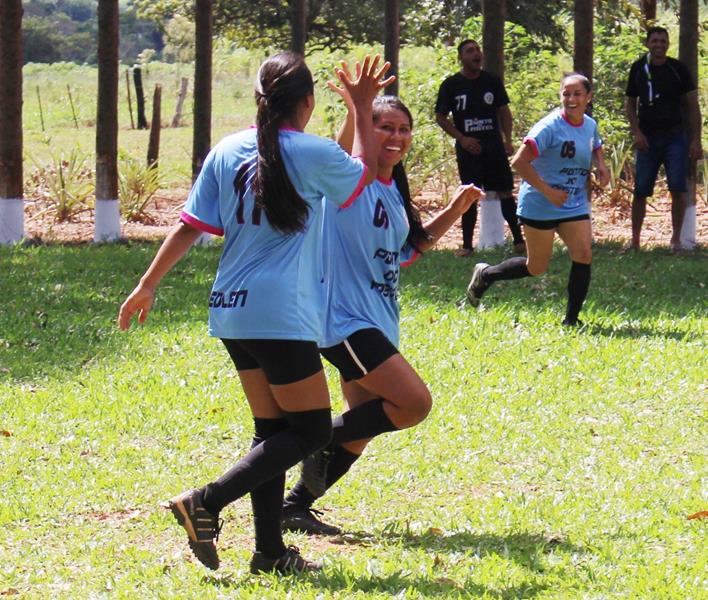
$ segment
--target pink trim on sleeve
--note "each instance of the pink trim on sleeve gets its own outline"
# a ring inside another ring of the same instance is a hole
[[[363,172],[359,181],[355,189],[348,199],[344,203],[340,205],[340,208],[345,209],[352,205],[353,203],[360,194],[365,186],[365,181],[367,176],[368,168],[365,164],[364,167]]]
[[[213,226],[203,222],[199,220],[190,214],[183,211],[180,215],[180,220],[186,224],[193,227],[197,229],[214,235],[223,236],[225,230]]]
[[[523,139],[523,144],[527,145],[531,150],[534,156],[534,157],[538,157],[540,154],[538,147],[535,140],[532,138],[527,137]]]
[[[411,265],[419,259],[421,255],[416,249],[410,259],[401,263],[400,264],[401,267],[407,267]]]

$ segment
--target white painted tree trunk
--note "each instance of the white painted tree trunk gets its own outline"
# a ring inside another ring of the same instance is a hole
[[[204,231],[195,241],[194,244],[196,246],[211,245],[213,242],[213,235]]]
[[[24,201],[22,198],[12,199],[0,198],[0,244],[11,244],[19,242],[24,238]]]
[[[97,200],[95,206],[95,221],[94,242],[114,242],[121,238],[121,226],[120,219],[119,200]]]
[[[496,192],[487,192],[483,199],[479,203],[479,215],[480,225],[479,238],[477,248],[480,249],[496,247],[505,245],[505,221],[502,215],[501,208],[501,202]]]
[[[680,234],[680,243],[682,248],[687,249],[693,249],[696,244],[696,205],[693,203],[686,206],[683,223]]]

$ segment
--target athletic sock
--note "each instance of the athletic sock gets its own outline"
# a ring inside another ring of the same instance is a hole
[[[508,259],[497,265],[490,266],[484,269],[482,273],[482,279],[484,283],[490,285],[494,282],[501,280],[509,280],[527,277],[531,276],[526,264],[527,258],[520,256]]]
[[[463,248],[472,250],[473,234],[477,218],[477,206],[475,202],[462,216],[461,219],[461,224],[463,240]]]
[[[330,408],[306,411],[285,413],[289,428],[268,438],[255,447],[217,480],[203,487],[203,505],[212,515],[217,515],[225,506],[280,474],[329,443],[332,433]]]
[[[386,414],[383,408],[384,399],[376,398],[358,406],[336,417],[332,422],[332,438],[329,447],[334,448],[346,442],[374,437],[382,433],[398,430]]]
[[[591,264],[572,262],[568,282],[568,299],[566,315],[564,322],[571,325],[577,322],[578,316],[588,292],[591,276]]]
[[[516,202],[513,196],[502,198],[500,201],[502,214],[510,229],[514,244],[523,243],[524,241],[520,226],[516,212],[517,208]]]
[[[282,516],[285,481],[285,473],[283,472],[252,490],[250,494],[254,519],[255,541],[255,549],[271,558],[277,558],[283,555],[287,549],[282,538],[281,522]],[[287,429],[288,425],[287,420],[282,418],[270,419],[254,418],[255,430],[252,446],[254,448],[267,439]]]
[[[348,472],[354,463],[361,455],[353,453],[341,446],[339,446],[332,451],[332,455],[328,463],[326,479],[326,488],[329,489]],[[297,509],[303,509],[310,508],[317,498],[311,494],[302,481],[300,479],[285,499],[284,504],[285,511]]]

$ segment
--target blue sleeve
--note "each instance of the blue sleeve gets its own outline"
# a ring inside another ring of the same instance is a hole
[[[364,186],[364,179],[366,175],[366,166],[360,160],[349,155],[334,141],[315,136],[308,135],[292,138],[293,145],[288,153],[294,164],[292,176],[298,178],[302,186],[326,197],[328,201],[333,202],[339,206],[345,206],[356,198]]]
[[[603,141],[600,135],[599,130],[597,123],[594,123],[593,133],[592,148],[593,150],[597,150],[599,148],[603,146]]]
[[[191,190],[181,216],[182,221],[199,229],[218,235],[223,234],[224,227],[221,219],[219,201],[219,185],[214,166],[216,151],[216,147],[209,152],[204,162],[200,173]]]
[[[534,125],[524,139],[524,143],[531,141],[537,156],[544,153],[549,148],[553,146],[555,136],[553,128],[545,119],[543,119]]]
[[[399,258],[399,263],[401,267],[405,267],[409,266],[415,262],[419,258],[420,254],[412,245],[406,242],[400,251]]]

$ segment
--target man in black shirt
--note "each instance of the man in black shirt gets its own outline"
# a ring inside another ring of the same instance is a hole
[[[458,57],[462,65],[460,71],[444,80],[439,89],[435,109],[437,124],[456,141],[455,147],[460,178],[463,184],[473,183],[488,192],[493,191],[499,195],[503,215],[510,227],[516,252],[525,252],[524,242],[516,214],[516,205],[513,195],[513,178],[507,157],[513,153],[512,134],[512,119],[507,93],[500,78],[481,69],[482,53],[479,44],[472,40],[464,40],[458,46]],[[468,256],[472,251],[472,238],[477,216],[476,202],[462,217],[463,245],[457,256]],[[452,121],[448,116],[451,111]]]
[[[632,64],[627,83],[625,109],[637,151],[635,185],[632,209],[632,248],[639,250],[641,230],[646,211],[646,198],[652,195],[659,167],[663,163],[666,171],[668,186],[672,199],[672,229],[671,248],[676,251],[681,247],[680,236],[685,210],[685,199],[688,157],[698,158],[702,157],[701,140],[701,120],[696,87],[685,65],[679,61],[667,56],[670,35],[664,27],[651,27],[647,31],[645,44],[650,52]],[[686,119],[690,138],[685,133]]]

